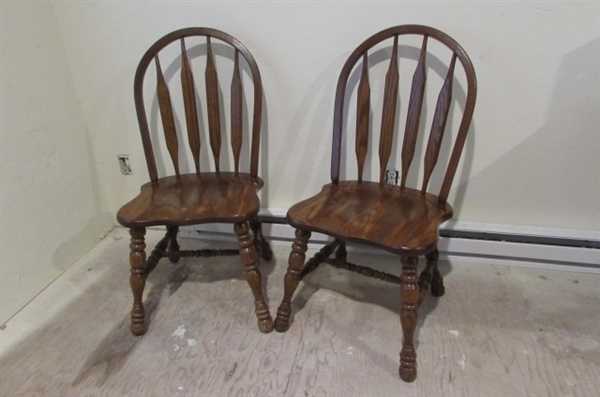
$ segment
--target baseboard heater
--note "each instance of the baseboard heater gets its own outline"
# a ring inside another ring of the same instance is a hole
[[[479,240],[494,241],[510,243],[519,243],[545,245],[555,246],[600,249],[600,241],[596,241],[587,239],[580,239],[540,236],[522,235],[473,231],[441,230],[439,236],[447,238],[458,238]]]
[[[505,233],[459,230],[446,230],[442,228],[440,231],[440,237],[449,238],[456,238],[516,243],[538,244],[545,245],[583,248],[600,249],[600,240],[585,239],[567,238],[542,236],[524,235],[518,235]],[[286,218],[282,216],[264,215],[259,215],[261,222],[269,224],[287,224]]]
[[[555,270],[566,270],[600,274],[600,231],[588,231],[526,227],[448,221],[441,225],[439,245],[441,259],[472,261],[483,263],[507,265]],[[265,236],[278,243],[290,243],[294,238],[294,229],[288,225],[283,211],[267,210],[259,214]],[[209,233],[228,238],[234,238],[230,225],[203,225],[194,229],[205,235]],[[316,247],[329,241],[330,237],[314,232],[309,242]],[[364,246],[356,247],[352,246],[349,250],[383,253],[383,251]]]

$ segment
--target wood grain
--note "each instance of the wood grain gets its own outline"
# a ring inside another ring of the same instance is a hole
[[[219,92],[217,71],[215,66],[211,41],[209,36],[207,36],[207,56],[205,76],[208,113],[208,119],[210,140],[210,144],[213,154],[216,172],[220,173],[220,160],[221,140],[220,117]]]
[[[201,223],[220,222],[233,223],[245,220],[249,220],[257,214],[261,205],[257,193],[262,184],[256,184],[249,174],[219,173],[185,174],[178,177],[168,177],[143,185],[139,195],[121,208],[117,214],[117,220],[123,225],[129,227],[143,227],[155,225],[189,225]]]
[[[211,37],[218,40],[226,46],[231,46],[245,62],[250,75],[253,95],[249,105],[253,107],[252,116],[249,120],[251,133],[250,144],[250,164],[249,171],[254,179],[258,178],[258,168],[260,156],[260,140],[262,121],[262,104],[263,100],[261,75],[256,62],[249,50],[239,41],[231,35],[215,29],[199,27],[191,27],[177,30],[167,34],[155,42],[142,57],[135,72],[134,85],[134,93],[135,107],[150,180],[155,182],[159,177],[171,174],[159,175],[149,125],[149,109],[146,108],[144,98],[144,83],[147,70],[151,63],[155,62],[155,57],[165,48],[175,42],[181,42],[188,37],[203,37],[208,41]],[[212,71],[213,67],[209,65],[208,82],[210,92],[208,96],[213,103],[219,106],[219,97],[218,80]],[[190,74],[184,70],[182,76],[184,86],[183,91],[187,109],[192,110],[192,94],[189,81]],[[208,103],[206,104],[210,127],[212,117],[213,132],[215,130],[215,124],[220,122],[220,111]],[[192,113],[188,113],[191,117],[186,116],[186,123],[194,124]],[[215,140],[221,139],[213,135],[211,150],[217,146]],[[192,145],[192,153],[196,150],[193,136],[190,141]],[[187,68],[185,59],[182,59],[182,68]],[[205,71],[205,83],[207,78]],[[212,53],[212,43],[210,49]]]
[[[347,181],[337,185],[331,184],[325,185],[320,193],[313,197],[296,204],[289,209],[287,217],[290,224],[295,228],[327,234],[342,241],[369,244],[398,254],[415,255],[422,255],[434,249],[437,244],[439,223],[452,216],[452,208],[448,205],[438,206],[437,197],[430,195],[422,197],[419,191],[408,189],[402,190],[399,186],[386,185],[382,188],[379,183],[369,182],[360,183]]]
[[[401,187],[405,187],[408,174],[414,155],[423,102],[426,77],[426,65],[427,43],[428,36],[424,36],[419,60],[413,76],[408,111],[401,156],[402,163],[401,180]]]
[[[194,162],[196,173],[200,173],[200,150],[201,146],[200,133],[197,109],[195,90],[194,80],[185,45],[185,39],[181,38],[182,65],[181,72],[181,78],[188,137],[188,141]]]
[[[242,146],[242,86],[239,63],[239,53],[236,49],[234,59],[234,65],[233,76],[231,86],[231,142],[234,158],[234,168],[236,175],[239,171],[240,154]]]
[[[456,56],[454,53],[443,85],[439,94],[435,112],[431,127],[428,143],[424,160],[424,173],[422,189],[422,194],[425,194],[432,173],[438,159],[450,107],[452,96],[452,89],[454,77],[454,72],[456,61]]]
[[[157,79],[157,93],[161,117],[166,143],[174,168],[176,175],[180,175],[178,153],[178,142],[171,100],[168,87],[165,80],[162,72],[158,55],[156,55],[155,59]]]
[[[361,182],[363,177],[363,173],[366,156],[368,150],[369,134],[370,104],[370,89],[368,73],[368,56],[366,52],[363,55],[362,71],[357,93],[356,135],[355,150],[358,166],[358,181]]]
[[[384,183],[387,166],[391,153],[397,109],[396,108],[397,104],[399,80],[398,61],[398,36],[394,36],[393,49],[388,70],[386,74],[385,84],[384,99],[382,110],[382,116],[380,142],[379,150],[380,164],[380,176],[379,180],[380,184]]]

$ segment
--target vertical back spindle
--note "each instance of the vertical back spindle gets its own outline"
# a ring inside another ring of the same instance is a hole
[[[207,107],[210,141],[211,148],[214,157],[216,173],[219,173],[220,169],[220,153],[221,143],[220,120],[220,113],[218,95],[218,79],[215,64],[214,64],[212,48],[210,37],[207,36],[207,61],[205,75],[207,98]]]
[[[231,87],[231,143],[234,156],[234,161],[235,173],[239,174],[239,163],[242,144],[242,86],[239,67],[239,53],[237,49],[235,51],[233,77]]]
[[[379,151],[380,163],[380,184],[384,184],[385,174],[391,151],[395,121],[399,79],[397,54],[398,36],[394,36],[394,46],[390,62],[385,81],[384,100],[382,114],[382,119]]]
[[[454,71],[457,56],[454,53],[448,70],[447,75],[439,95],[434,116],[432,123],[431,130],[424,160],[424,175],[421,193],[423,196],[426,192],[429,181],[434,168],[437,162],[448,116],[452,95],[452,85],[454,78]]]
[[[162,72],[158,55],[156,53],[154,57],[155,61],[157,74],[157,92],[161,117],[167,147],[174,166],[175,172],[177,176],[180,176],[178,157],[178,142],[172,106],[168,87],[165,80]]]
[[[200,163],[199,159],[201,143],[197,110],[194,86],[194,81],[185,45],[184,38],[181,38],[182,63],[181,78],[187,129],[189,146],[194,160],[196,173],[200,173]]]
[[[365,159],[368,148],[369,120],[370,104],[370,88],[368,74],[368,58],[366,50],[363,56],[363,64],[361,78],[359,83],[357,95],[356,134],[356,139],[355,150],[357,158],[358,168],[358,181],[362,183],[362,178]]]
[[[423,42],[419,59],[413,78],[409,103],[406,126],[401,155],[402,161],[402,170],[401,187],[404,189],[408,173],[414,155],[421,112],[423,100],[426,76],[425,70],[427,41],[428,36],[424,36]]]

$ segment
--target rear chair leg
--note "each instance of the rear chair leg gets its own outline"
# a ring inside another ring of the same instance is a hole
[[[262,224],[257,216],[250,221],[250,226],[254,234],[255,245],[259,254],[264,260],[269,261],[273,258],[273,253],[269,243],[264,237],[262,230]]]
[[[434,296],[439,297],[443,296],[445,293],[445,288],[443,282],[443,278],[438,269],[439,252],[437,248],[435,250],[428,254],[426,256],[427,261],[433,265],[431,285],[431,291]]]
[[[249,233],[250,228],[247,221],[234,224],[234,230],[238,237],[238,242],[240,249],[240,255],[245,267],[245,272],[247,281],[253,293],[255,300],[255,310],[258,321],[258,326],[261,332],[266,333],[271,332],[273,328],[273,321],[270,315],[268,306],[263,297],[262,284],[262,280],[260,272],[258,268],[259,263],[253,241]]]
[[[417,322],[417,314],[419,294],[418,278],[417,274],[418,258],[402,256],[401,261],[402,265],[401,276],[401,311],[400,315],[403,334],[403,346],[400,355],[400,363],[399,374],[402,379],[407,382],[411,382],[415,380],[417,375],[416,360],[416,354],[414,346],[414,335]]]
[[[284,332],[288,330],[290,325],[291,307],[291,299],[302,277],[301,273],[305,260],[305,254],[307,250],[307,243],[312,233],[303,230],[297,229],[295,233],[296,237],[292,247],[288,262],[288,268],[284,280],[284,297],[278,309],[275,324],[276,331],[280,332]]]
[[[130,284],[134,299],[133,306],[131,313],[131,325],[130,329],[133,335],[140,336],[146,333],[147,329],[145,322],[145,312],[142,300],[143,293],[146,281],[146,257],[145,250],[146,246],[144,237],[146,232],[145,228],[130,228],[131,241],[130,246],[130,263],[131,269]]]
[[[180,259],[181,255],[180,254],[180,247],[177,241],[177,235],[179,230],[179,226],[168,226],[167,229],[170,236],[169,241],[168,250],[168,254],[169,260],[173,263],[177,263]]]
[[[340,243],[335,253],[335,258],[338,260],[343,261],[345,262],[347,258],[347,252],[346,245],[344,242],[340,242]]]

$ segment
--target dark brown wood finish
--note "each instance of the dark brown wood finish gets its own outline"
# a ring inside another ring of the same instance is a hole
[[[158,40],[143,56],[136,72],[134,84],[134,98],[150,179],[141,189],[139,195],[122,207],[117,214],[118,223],[130,228],[131,239],[130,254],[131,275],[130,280],[134,301],[131,317],[131,330],[134,335],[143,335],[147,330],[145,311],[142,298],[147,276],[157,265],[161,258],[168,257],[174,264],[184,257],[203,257],[239,254],[244,265],[246,277],[254,298],[258,326],[261,332],[270,332],[274,326],[263,292],[262,279],[259,268],[260,258],[270,260],[273,255],[268,242],[263,237],[261,224],[257,217],[260,206],[258,192],[265,183],[257,175],[259,154],[262,99],[262,84],[259,71],[254,58],[240,42],[228,34],[209,28],[189,28],[173,32]],[[231,47],[234,72],[231,88],[231,146],[234,163],[234,171],[220,170],[221,139],[219,83],[213,49],[214,40]],[[178,113],[174,108],[169,91],[169,84],[162,71],[159,52],[172,43],[181,47],[180,73],[183,99],[183,108],[178,115],[185,116],[188,142],[195,168],[194,173],[180,173],[179,143],[185,134],[176,128],[175,118]],[[210,147],[214,161],[214,172],[200,169],[201,157],[201,131],[193,72],[185,39],[194,36],[205,37],[207,59],[205,72],[206,106]],[[174,175],[159,177],[143,94],[144,76],[153,60],[156,67],[158,102],[167,149],[174,166]],[[231,223],[238,237],[238,250],[181,250],[177,241],[179,227],[204,223]],[[241,82],[242,59],[248,68],[253,88],[253,113],[248,128],[252,134],[251,139],[243,140],[243,88]],[[167,226],[166,235],[146,259],[144,236],[146,226]],[[251,155],[248,173],[239,161],[244,141],[249,142]]]
[[[283,299],[278,309],[274,327],[279,332],[284,332],[290,327],[291,305],[291,299],[299,283],[303,276],[303,270],[306,254],[308,241],[312,233],[301,229],[297,229],[295,235],[295,240],[292,246],[292,251],[290,254],[288,262],[289,264],[285,277],[285,286]],[[314,267],[318,266],[317,259],[315,259]],[[324,255],[322,249],[320,255]]]
[[[253,109],[251,121],[252,125],[251,129],[250,162],[250,174],[255,180],[258,175],[258,169],[260,145],[262,106],[262,82],[259,69],[252,55],[244,45],[232,36],[219,30],[208,28],[185,28],[165,35],[150,47],[142,57],[135,74],[134,85],[134,97],[138,121],[148,170],[151,181],[156,181],[159,177],[158,170],[153,148],[148,121],[148,116],[143,93],[144,80],[149,64],[154,61],[155,55],[172,43],[183,38],[196,36],[205,37],[211,37],[236,49],[245,61],[250,71],[253,87]]]
[[[242,144],[242,86],[239,67],[239,55],[238,51],[235,51],[235,59],[233,75],[231,87],[231,118],[232,122],[231,131],[231,143],[234,156],[234,164],[235,174],[239,173],[239,163]]]
[[[380,177],[379,182],[383,185],[388,162],[391,154],[394,129],[396,117],[396,111],[399,82],[398,57],[398,36],[394,37],[393,49],[389,67],[386,75],[384,97],[384,101],[382,111],[382,117],[380,141],[379,151],[380,163]]]
[[[408,174],[414,155],[417,137],[423,102],[426,77],[427,36],[425,35],[423,39],[423,44],[420,57],[413,78],[407,118],[401,157],[402,161],[401,186],[403,189],[406,185],[406,181]]]
[[[355,150],[358,164],[358,181],[362,182],[364,166],[368,148],[369,130],[370,96],[370,88],[368,74],[368,57],[366,51],[363,55],[363,62],[361,78],[358,88],[357,109],[356,136]]]
[[[155,60],[157,72],[157,93],[160,111],[164,132],[166,144],[173,164],[176,175],[180,175],[178,155],[178,142],[171,100],[168,87],[164,78],[160,65],[158,55],[156,55]]]
[[[210,144],[212,151],[215,164],[215,169],[218,174],[220,171],[220,161],[221,139],[220,116],[218,77],[213,57],[212,46],[210,36],[207,36],[207,59],[205,75],[208,113],[208,120],[210,140]]]
[[[400,317],[403,333],[399,373],[404,381],[414,381],[417,372],[414,336],[417,323],[417,310],[430,288],[434,296],[444,295],[443,279],[438,269],[438,253],[437,248],[440,224],[452,217],[453,209],[446,201],[471,121],[476,97],[476,77],[471,63],[465,52],[452,38],[433,28],[417,25],[405,25],[387,29],[374,35],[361,44],[350,56],[343,67],[338,82],[335,98],[331,176],[332,183],[325,185],[320,193],[291,207],[287,215],[288,223],[297,229],[284,282],[284,298],[279,307],[275,324],[276,331],[285,331],[290,327],[292,297],[302,277],[316,269],[323,263],[400,285],[401,310]],[[368,51],[374,46],[388,39],[393,39],[391,57],[385,80],[381,128],[379,139],[379,180],[375,182],[363,180],[364,163],[368,157],[370,97],[373,86],[369,84]],[[402,165],[400,186],[384,184],[385,172],[391,157],[397,120],[396,114],[399,91],[399,79],[398,59],[404,55],[400,43],[405,35],[421,36],[422,42],[416,68],[413,74],[406,120],[400,156]],[[427,190],[432,173],[439,159],[451,104],[455,66],[460,63],[466,77],[466,100],[460,107],[463,112],[440,192],[436,195]],[[356,180],[340,181],[341,152],[345,114],[344,106],[347,87],[351,73],[356,68],[362,68],[357,91],[357,125],[355,149],[358,166]],[[424,119],[422,112],[425,101],[425,86],[429,69],[427,64],[428,48],[435,41],[447,47],[449,66],[438,97],[435,111],[430,121]],[[401,277],[347,262],[346,243],[360,243],[376,247],[401,256]],[[409,170],[415,156],[420,125],[431,124],[427,147],[423,159],[424,175],[422,187],[418,190],[407,186]],[[308,240],[313,231],[334,237],[334,241],[326,246],[305,263]],[[428,261],[425,268],[418,277],[418,256],[425,256]]]
[[[449,112],[452,96],[452,89],[454,77],[454,72],[456,60],[456,56],[454,53],[450,64],[445,82],[439,95],[432,124],[428,143],[424,160],[424,176],[422,188],[422,194],[426,193],[427,187],[434,168],[437,162]]]
[[[193,74],[192,73],[185,45],[185,39],[181,38],[182,65],[181,70],[181,75],[182,87],[185,110],[187,131],[188,131],[188,141],[193,158],[196,172],[200,173],[200,150],[201,146],[199,125],[196,100],[195,95]]]

